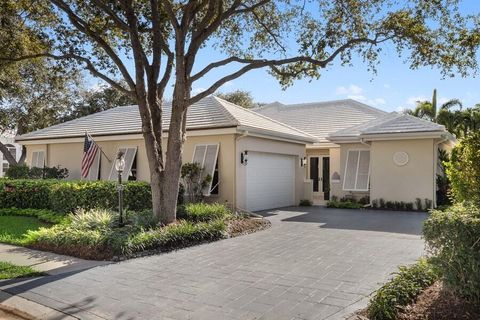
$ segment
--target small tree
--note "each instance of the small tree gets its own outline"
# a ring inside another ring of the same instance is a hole
[[[203,193],[204,189],[208,186],[211,181],[212,177],[209,175],[204,175],[204,171],[202,167],[197,163],[185,163],[182,167],[181,173],[181,177],[184,188],[185,196],[187,197],[187,201],[192,203],[199,202],[203,200]]]
[[[477,131],[470,134],[463,138],[453,149],[450,162],[446,162],[446,171],[451,183],[451,193],[455,202],[470,201],[480,205],[480,132]]]
[[[221,98],[242,107],[247,108],[253,108],[255,105],[253,98],[250,92],[248,91],[239,90],[235,90],[235,91],[227,93],[217,93],[216,95]]]

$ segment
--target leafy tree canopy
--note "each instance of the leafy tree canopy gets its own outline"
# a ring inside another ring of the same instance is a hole
[[[256,106],[256,105],[250,92],[248,91],[238,90],[236,90],[231,92],[225,93],[217,93],[216,95],[220,98],[245,108],[252,108]]]

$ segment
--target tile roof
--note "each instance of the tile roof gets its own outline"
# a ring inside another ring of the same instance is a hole
[[[356,101],[351,99],[311,103],[286,105],[276,102],[255,109],[255,111],[269,117],[291,126],[302,130],[317,137],[320,142],[328,142],[327,138],[330,134],[343,129],[364,123],[384,116],[386,112]]]
[[[381,117],[361,124],[337,131],[329,135],[329,139],[335,140],[335,138],[359,137],[367,135],[385,134],[414,133],[439,132],[445,132],[445,127],[427,120],[422,119],[410,115],[395,113],[397,112],[391,112]]]
[[[187,130],[223,128],[230,127],[241,127],[250,130],[281,137],[304,141],[315,142],[316,138],[298,129],[289,126],[247,109],[240,107],[214,96],[209,96],[189,107],[187,115]],[[87,130],[92,136],[101,135],[112,135],[141,133],[141,120],[137,106],[125,106],[114,108],[70,121],[15,137],[17,141],[73,137],[81,137]],[[168,130],[171,112],[171,104],[166,104],[163,109],[164,130]]]

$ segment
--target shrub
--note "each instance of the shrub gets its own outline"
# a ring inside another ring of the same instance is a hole
[[[432,208],[433,202],[432,200],[426,198],[424,199],[425,205],[425,210],[428,210]]]
[[[445,284],[475,304],[480,304],[480,208],[474,204],[460,203],[452,206],[444,211],[434,210],[424,224],[424,228],[423,232],[427,245],[428,250],[436,256],[435,262],[439,265],[443,275]]]
[[[232,214],[225,205],[216,203],[212,204],[200,203],[190,203],[185,205],[184,204],[184,209],[183,216],[186,220],[194,222],[206,222],[215,220],[220,219],[224,219]]]
[[[44,180],[18,180],[0,179],[0,206],[7,208],[11,207],[24,208],[49,209],[61,213],[69,213],[78,208],[89,209],[97,208],[112,209],[116,209],[118,204],[117,196],[116,183],[111,181],[74,181]],[[151,194],[150,185],[146,182],[130,181],[125,183],[124,196],[124,204],[127,209],[138,211],[147,209],[151,209]]]
[[[374,209],[378,208],[378,200],[374,199],[376,200],[372,200],[372,208],[374,208]]]
[[[0,211],[0,216],[24,216],[35,217],[42,221],[54,224],[60,223],[64,221],[65,217],[57,214],[49,210],[43,209],[29,209],[7,208],[2,208]]]
[[[64,179],[68,177],[69,172],[67,168],[60,168],[60,166],[54,167],[46,167],[40,168],[36,167],[30,168],[24,164],[18,165],[13,165],[8,168],[5,174],[6,177],[13,179]]]
[[[208,222],[193,223],[182,219],[180,222],[160,228],[140,232],[129,239],[123,251],[127,255],[146,250],[160,250],[164,251],[183,247],[207,241],[217,240],[227,236],[226,231],[227,226],[225,222],[221,220],[217,220]]]
[[[369,196],[365,196],[361,198],[358,201],[359,204],[366,205],[370,203],[370,198]]]
[[[312,201],[311,201],[308,199],[301,199],[299,203],[299,206],[312,206]]]
[[[370,302],[367,311],[370,320],[392,320],[396,319],[398,313],[401,308],[409,304],[427,287],[431,285],[438,279],[439,275],[437,270],[429,261],[422,259],[415,264],[410,266],[401,266],[393,278],[376,291]]]
[[[386,207],[386,203],[384,199],[382,198],[380,198],[379,201],[379,205],[381,208],[385,208]]]
[[[409,202],[405,204],[405,209],[408,211],[413,211],[414,209],[414,204],[410,202]]]
[[[415,206],[416,210],[421,211],[423,210],[423,206],[422,201],[420,198],[416,198],[415,202]]]
[[[451,186],[451,194],[456,202],[468,201],[472,201],[480,206],[480,131],[476,131],[471,133],[464,138],[453,148],[450,162],[445,163],[447,175],[450,180]]]
[[[391,201],[386,201],[385,205],[385,209],[386,208],[390,210],[394,210],[395,208],[395,203]]]
[[[335,201],[331,200],[327,202],[327,207],[331,208],[335,208],[354,209],[358,209],[363,208],[363,205],[360,204],[351,200],[343,200],[343,199],[340,201]]]

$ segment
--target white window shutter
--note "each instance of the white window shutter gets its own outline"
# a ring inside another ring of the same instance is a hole
[[[125,168],[122,174],[122,180],[127,181],[129,176],[131,175],[131,172],[133,164],[137,151],[137,147],[130,147],[132,148],[127,148],[125,152]]]
[[[37,166],[38,156],[38,152],[33,152],[32,154],[32,158],[30,168],[36,167]]]
[[[364,190],[364,191],[368,190],[369,179],[370,161],[370,151],[368,150],[363,150],[361,151],[360,152],[358,166],[356,185],[355,189],[358,190]]]
[[[206,147],[205,158],[203,166],[203,177],[210,175],[211,179],[209,183],[205,188],[203,191],[204,195],[210,195],[211,189],[212,187],[213,177],[217,160],[219,148],[219,147],[218,143],[217,145],[207,145]]]
[[[200,166],[203,167],[204,163],[205,155],[207,147],[206,145],[196,145],[194,153],[192,163],[196,163]]]
[[[359,152],[358,150],[349,150],[347,153],[346,165],[345,170],[343,186],[344,191],[345,190],[354,190],[355,188],[356,180],[357,168],[358,164]]]
[[[101,154],[102,153],[98,151],[91,166],[87,177],[86,180],[91,180],[93,181],[98,180],[98,174],[100,166]]]

